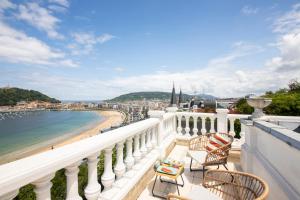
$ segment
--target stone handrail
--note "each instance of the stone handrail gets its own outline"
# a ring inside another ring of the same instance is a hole
[[[30,183],[35,184],[35,191],[38,200],[47,200],[51,199],[50,190],[52,183],[50,182],[56,171],[65,168],[67,180],[67,199],[82,199],[78,193],[78,167],[84,158],[88,158],[88,184],[85,190],[85,195],[87,199],[97,199],[101,191],[101,187],[97,179],[97,169],[98,157],[103,149],[104,150],[105,160],[104,172],[100,180],[104,186],[105,190],[111,188],[115,180],[115,174],[119,180],[124,174],[126,169],[129,170],[151,151],[156,145],[159,119],[151,118],[98,135],[55,149],[51,150],[9,163],[0,166],[0,199],[13,199],[18,193],[19,188]],[[112,149],[116,146],[117,152],[117,161],[113,172],[112,165]],[[127,155],[123,162],[123,147],[126,140]],[[132,138],[134,138],[134,151],[132,155]],[[141,146],[140,144],[141,137]]]

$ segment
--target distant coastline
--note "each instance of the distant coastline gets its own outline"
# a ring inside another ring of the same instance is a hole
[[[100,134],[101,130],[109,128],[117,124],[121,124],[124,120],[124,116],[120,112],[116,111],[95,111],[104,118],[100,122],[91,124],[84,128],[80,133],[72,135],[68,134],[65,134],[54,139],[36,144],[29,147],[23,148],[4,155],[0,157],[0,164],[2,164],[10,162],[26,157],[42,152],[60,147],[86,138],[91,137],[95,135]]]

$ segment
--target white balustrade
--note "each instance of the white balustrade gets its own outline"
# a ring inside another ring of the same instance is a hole
[[[51,188],[52,184],[51,180],[54,178],[54,174],[50,174],[32,183],[35,186],[34,191],[36,195],[36,199],[39,200],[51,200]]]
[[[101,195],[107,194],[115,181],[115,175],[118,179],[122,179],[126,170],[132,169],[134,162],[132,151],[132,138],[135,137],[135,159],[138,160],[137,153],[139,150],[139,135],[144,134],[144,141],[142,136],[141,141],[147,149],[148,144],[149,149],[161,144],[164,141],[160,134],[164,131],[161,125],[161,119],[151,118],[101,134],[78,141],[68,145],[12,162],[6,164],[0,165],[0,200],[12,200],[17,196],[20,188],[30,183],[34,185],[34,191],[38,200],[42,199],[47,200],[51,198],[51,180],[56,172],[61,169],[65,168],[66,182],[66,200],[80,200],[83,198],[79,195],[78,186],[78,179],[79,167],[83,159],[87,158],[88,172],[88,183],[84,191],[85,199],[92,200],[102,198]],[[102,193],[100,183],[98,183],[97,166],[99,161],[98,156],[104,149],[104,171],[101,179],[105,192]],[[117,160],[113,172],[112,163],[112,149],[116,144]],[[123,162],[123,148],[126,140],[126,157]],[[169,130],[172,124],[168,123]]]
[[[147,132],[143,132],[141,135],[141,149],[140,147],[141,156],[143,157],[147,154],[146,141],[146,136]]]
[[[133,167],[134,163],[134,159],[132,153],[132,141],[133,141],[132,137],[128,138],[127,137],[126,144],[126,157],[125,159],[126,169],[129,170]]]
[[[112,185],[115,180],[115,175],[112,168],[112,152],[113,146],[104,149],[104,171],[102,176],[101,177],[101,181],[104,186],[104,190],[106,190],[110,189]]]
[[[123,155],[124,141],[122,141],[117,144],[117,159],[114,169],[114,171],[116,175],[117,179],[120,179],[124,174],[126,170],[126,167],[123,161]]]
[[[177,115],[178,119],[178,124],[177,131],[179,135],[182,135],[182,125],[181,121],[182,119],[182,115]]]
[[[153,148],[155,148],[157,144],[157,131],[158,127],[154,127],[156,128],[152,128],[151,134],[152,133],[151,141]]]
[[[215,133],[216,132],[215,129],[215,117],[210,117],[210,133]]]
[[[148,130],[146,134],[147,134],[147,144],[146,145],[148,153],[149,152],[152,150],[151,136],[151,132],[153,131],[149,130]]]
[[[191,116],[187,115],[185,117],[186,124],[185,129],[185,135],[189,137],[190,135],[189,131],[190,131],[189,125],[189,121],[190,117]]]
[[[139,142],[139,134],[136,134],[134,137],[134,151],[133,156],[136,164],[137,163],[140,161],[141,157],[140,147]]]
[[[98,181],[98,175],[97,170],[98,172],[97,166],[99,159],[98,160],[99,153],[97,153],[92,155],[87,158],[88,170],[88,182],[87,186],[84,191],[85,193],[85,197],[89,200],[94,200],[98,199],[99,195],[101,191],[101,186]]]
[[[67,167],[65,173],[67,181],[67,189],[66,200],[82,200],[82,197],[79,195],[78,190],[78,174],[79,170],[78,166],[79,166],[81,162],[77,162]]]
[[[15,191],[10,191],[10,192],[5,194],[1,196],[0,197],[1,200],[12,200],[18,195],[19,191],[20,190],[13,190]]]
[[[233,136],[235,136],[235,132],[234,127],[235,118],[229,118],[230,127],[229,134]]]
[[[206,134],[207,133],[206,128],[206,117],[201,117],[201,123],[202,121],[201,130],[202,135]]]
[[[198,132],[197,122],[198,118],[199,117],[193,116],[193,136],[196,136]]]

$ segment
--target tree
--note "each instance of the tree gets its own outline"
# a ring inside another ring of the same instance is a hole
[[[293,79],[289,82],[288,86],[290,91],[293,92],[300,92],[300,82],[297,81],[297,79]]]

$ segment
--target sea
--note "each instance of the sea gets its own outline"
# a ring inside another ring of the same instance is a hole
[[[99,113],[92,111],[33,111],[4,113],[0,113],[0,160],[8,155],[12,155],[16,152],[20,153],[48,146],[64,140],[91,128],[97,124],[98,124],[105,119]]]

